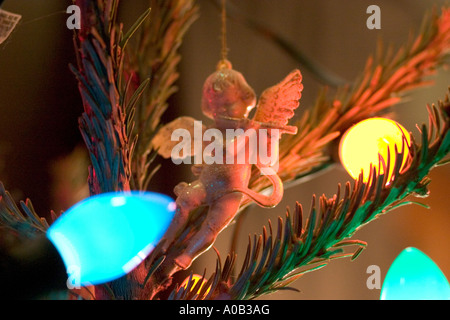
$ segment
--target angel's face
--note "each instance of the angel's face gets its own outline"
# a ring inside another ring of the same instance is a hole
[[[232,69],[220,69],[208,77],[204,85],[202,101],[202,110],[205,115],[213,119],[215,119],[221,116],[225,117],[240,118],[246,118],[251,110],[255,107],[256,101],[256,96],[252,88],[247,83],[242,74]]]

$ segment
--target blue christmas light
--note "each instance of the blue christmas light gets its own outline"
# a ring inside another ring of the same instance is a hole
[[[60,254],[69,273],[75,272],[80,285],[98,284],[116,279],[128,273],[146,258],[163,236],[173,217],[176,206],[174,201],[169,197],[160,194],[148,192],[130,192],[126,193],[107,193],[94,196],[80,202],[69,209],[48,229],[47,236],[57,249]]]
[[[388,271],[381,290],[381,300],[450,300],[450,286],[445,276],[439,268],[429,257],[419,250],[415,248],[409,247],[402,251],[398,257],[394,261]]]

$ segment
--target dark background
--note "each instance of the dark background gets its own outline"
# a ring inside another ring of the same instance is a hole
[[[63,210],[88,194],[85,185],[87,161],[78,128],[77,118],[83,112],[74,78],[67,65],[74,62],[72,32],[66,28],[66,8],[72,1],[50,0],[33,1],[25,0],[6,0],[2,8],[24,15],[22,21],[7,42],[0,47],[0,179],[17,200],[29,197],[40,214],[46,216],[51,209],[56,211]],[[399,0],[393,1],[339,0],[241,0],[232,2],[244,13],[285,37],[308,55],[334,73],[349,81],[359,75],[369,54],[373,53],[379,38],[399,46],[407,41],[410,30],[418,30],[424,14],[435,4],[443,5],[446,1]],[[431,206],[430,211],[414,205],[401,208],[371,223],[356,234],[357,238],[368,242],[369,246],[356,261],[341,260],[335,261],[325,268],[307,275],[294,284],[302,293],[282,292],[265,297],[275,299],[378,299],[380,291],[366,288],[367,268],[370,264],[380,266],[383,279],[394,258],[407,246],[416,246],[434,259],[448,277],[450,273],[450,258],[448,254],[450,222],[448,192],[450,166],[434,169],[431,175],[431,196],[422,201]],[[181,77],[178,82],[179,90],[171,100],[171,106],[163,121],[167,121],[182,113],[206,121],[200,110],[201,88],[206,77],[213,71],[220,56],[220,13],[210,0],[199,0],[200,17],[187,34],[182,48]],[[258,94],[268,87],[278,82],[294,68],[301,67],[304,79],[304,90],[300,109],[305,109],[313,104],[321,84],[311,74],[279,48],[239,22],[229,20],[228,31],[229,58],[235,69],[243,73]],[[297,200],[308,208],[312,194],[332,196],[338,183],[350,179],[343,169],[339,168],[286,191],[285,199],[276,209],[267,210],[253,207],[245,222],[245,228],[239,239],[246,246],[248,234],[259,233],[269,218],[274,222],[278,215],[284,216],[286,206],[292,207]],[[396,107],[397,118],[409,131],[417,132],[414,124],[427,122],[426,105],[444,97],[449,83],[449,71],[440,70],[434,86],[416,90],[409,100]],[[191,178],[188,174],[189,168],[175,167],[168,163],[157,175],[150,186],[152,190],[169,193],[177,182]],[[142,0],[121,1],[121,17],[127,26],[142,13],[148,1]],[[373,3],[381,7],[382,30],[367,30],[366,25],[366,8]],[[215,253],[211,251],[194,264],[199,274],[206,267],[210,275],[215,266]],[[216,245],[224,259],[227,254],[233,227],[229,227],[220,237]]]

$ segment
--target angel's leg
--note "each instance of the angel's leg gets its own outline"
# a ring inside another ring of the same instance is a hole
[[[205,199],[206,195],[205,189],[202,183],[198,180],[188,184],[184,182],[180,183],[175,187],[174,191],[177,196],[176,201],[177,207],[175,215],[167,231],[164,236],[165,242],[162,248],[163,252],[167,250],[170,245],[176,237],[179,230],[184,227],[188,219],[190,212],[203,204]]]
[[[188,246],[183,252],[183,254],[176,258],[175,261],[181,268],[185,269],[189,267],[194,259],[209,248],[214,242],[217,236],[230,222],[233,219],[237,212],[243,196],[239,193],[231,193],[222,197],[213,203],[210,207],[206,218],[198,232],[190,240]]]

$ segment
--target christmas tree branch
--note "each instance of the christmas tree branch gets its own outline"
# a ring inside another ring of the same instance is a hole
[[[133,109],[135,124],[132,130],[132,136],[138,137],[133,158],[131,163],[136,189],[146,190],[153,174],[158,167],[150,169],[151,163],[156,156],[156,152],[152,148],[151,141],[159,126],[161,116],[168,109],[168,100],[177,90],[175,83],[179,76],[178,65],[181,59],[179,49],[185,34],[198,15],[198,8],[193,0],[150,0],[151,9],[150,18],[145,20],[144,24],[136,38],[131,44],[127,52],[126,69],[130,72],[128,76],[132,86],[138,86],[147,81],[148,90],[143,91],[141,99],[135,105]]]
[[[0,182],[0,226],[7,227],[16,230],[23,238],[31,238],[38,234],[44,233],[47,229],[49,225],[46,219],[39,216],[35,211],[30,198],[19,202],[20,208],[19,208],[9,192],[4,187],[3,183]],[[52,217],[56,219],[56,214],[52,211]]]
[[[236,257],[234,253],[228,255],[222,268],[219,258],[215,272],[201,290],[188,280],[187,288],[177,287],[171,294],[171,299],[253,299],[265,294],[288,288],[291,283],[306,273],[322,268],[332,260],[342,258],[356,259],[367,244],[363,241],[350,239],[361,227],[401,205],[416,203],[407,199],[409,196],[424,197],[428,195],[427,185],[431,182],[427,176],[432,168],[440,164],[450,151],[450,102],[448,96],[445,101],[429,107],[429,125],[423,125],[421,130],[422,142],[420,146],[413,141],[409,146],[404,143],[402,150],[396,150],[397,159],[387,159],[385,163],[381,161],[386,173],[392,165],[394,174],[389,182],[387,176],[378,172],[374,169],[368,182],[362,182],[362,175],[352,185],[348,182],[345,186],[343,194],[340,184],[337,192],[331,199],[323,195],[317,200],[314,194],[308,219],[303,223],[303,207],[297,203],[293,216],[288,210],[284,223],[280,217],[276,235],[269,220],[269,232],[264,226],[262,235],[254,236],[253,242],[249,237],[249,243],[244,261],[237,280],[230,276],[235,266]],[[401,170],[405,150],[409,151],[408,166]],[[356,245],[356,250],[350,253],[345,253],[343,248]]]
[[[133,146],[130,142],[125,121],[126,116],[120,97],[120,76],[123,57],[122,49],[119,45],[123,36],[121,28],[117,26],[112,18],[116,15],[118,1],[85,1],[81,0],[76,3],[81,7],[86,22],[78,33],[75,41],[78,57],[78,68],[71,67],[78,80],[80,92],[84,108],[84,112],[79,120],[80,130],[89,153],[92,165],[90,166],[88,179],[91,195],[107,192],[130,190],[131,173],[129,164],[130,156]]]

